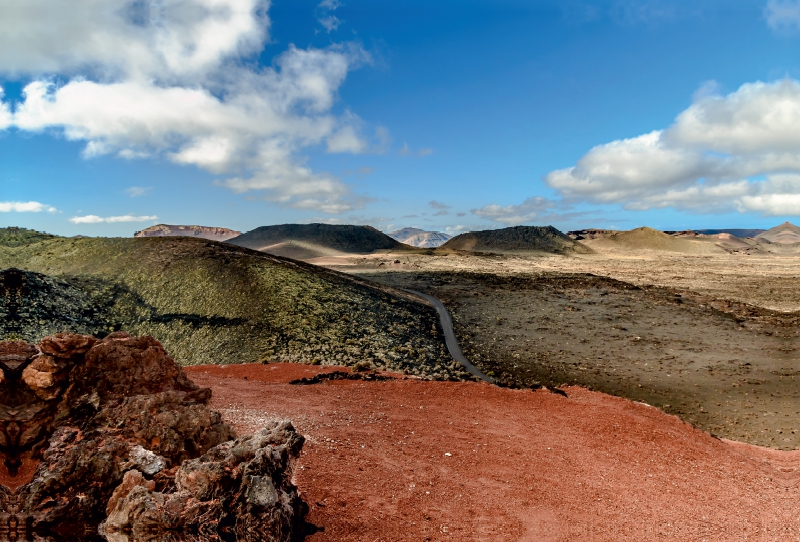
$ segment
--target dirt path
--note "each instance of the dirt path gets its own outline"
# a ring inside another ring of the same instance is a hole
[[[292,386],[287,381],[333,369],[307,366],[274,364],[187,367],[191,379],[214,390],[212,405],[242,432],[252,431],[272,417],[290,418],[308,439],[296,472],[296,481],[311,509],[308,520],[326,530],[310,537],[309,542],[457,540],[471,541],[630,540],[800,540],[800,452],[779,452],[718,440],[655,408],[576,387],[567,387],[568,398],[545,391],[511,390],[480,383],[403,380],[383,382],[338,381],[308,386]]]
[[[464,366],[469,373],[486,382],[494,383],[494,379],[485,374],[468,360],[463,354],[456,337],[454,331],[451,317],[443,303],[434,297],[414,290],[405,289],[405,291],[422,298],[432,305],[436,310],[440,317],[440,322],[442,326],[448,351],[453,358]]]

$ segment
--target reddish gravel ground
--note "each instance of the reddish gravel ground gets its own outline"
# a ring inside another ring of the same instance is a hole
[[[296,482],[311,510],[307,520],[325,530],[309,537],[309,542],[459,540],[513,541],[586,540],[596,541],[701,540],[800,540],[800,452],[779,452],[717,439],[653,407],[575,387],[565,389],[569,397],[543,391],[501,389],[484,383],[431,382],[407,379],[384,382],[338,381],[306,386],[288,385],[289,380],[337,369],[287,364],[190,367],[186,370],[196,383],[214,389],[212,403],[240,433],[251,432],[273,417],[289,418],[308,440],[296,469]]]

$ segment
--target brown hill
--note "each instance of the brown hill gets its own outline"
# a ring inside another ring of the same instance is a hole
[[[320,256],[329,256],[338,253],[367,254],[382,250],[401,250],[413,248],[399,242],[370,226],[348,225],[313,224],[287,224],[260,227],[227,241],[228,243],[273,254],[300,259],[308,259]]]
[[[462,250],[480,252],[542,252],[563,254],[568,252],[583,253],[591,252],[591,250],[565,235],[560,231],[551,226],[542,227],[536,226],[516,226],[508,228],[470,232],[456,236],[439,248],[443,249]]]
[[[159,224],[134,233],[134,237],[160,237],[183,236],[195,237],[217,241],[224,241],[241,235],[240,231],[233,230],[219,227],[210,227],[193,225],[189,226],[183,225],[175,225]]]
[[[785,244],[793,244],[800,243],[800,228],[788,222],[782,224],[760,234],[755,237],[758,240],[767,241],[772,243]]]
[[[603,239],[598,239],[589,245],[593,247],[607,246],[605,247],[623,248],[627,250],[649,250],[684,253],[701,253],[718,252],[723,250],[715,245],[715,239],[700,237],[676,237],[648,227],[642,227],[631,230],[616,233]]]

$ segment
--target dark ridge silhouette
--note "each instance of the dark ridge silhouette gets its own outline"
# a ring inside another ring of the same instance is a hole
[[[395,250],[412,248],[401,243],[370,226],[346,225],[313,224],[286,224],[260,227],[227,241],[228,243],[257,250],[263,250],[269,252],[269,248],[284,243],[302,243],[322,248],[348,253],[370,253],[380,250]]]

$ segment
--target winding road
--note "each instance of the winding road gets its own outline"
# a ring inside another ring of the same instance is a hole
[[[431,304],[435,308],[439,315],[441,324],[445,337],[446,346],[452,358],[462,364],[468,372],[484,381],[495,384],[495,380],[482,372],[463,355],[454,332],[451,318],[446,308],[442,302],[434,297],[414,290],[402,289],[406,292],[419,297]]]

